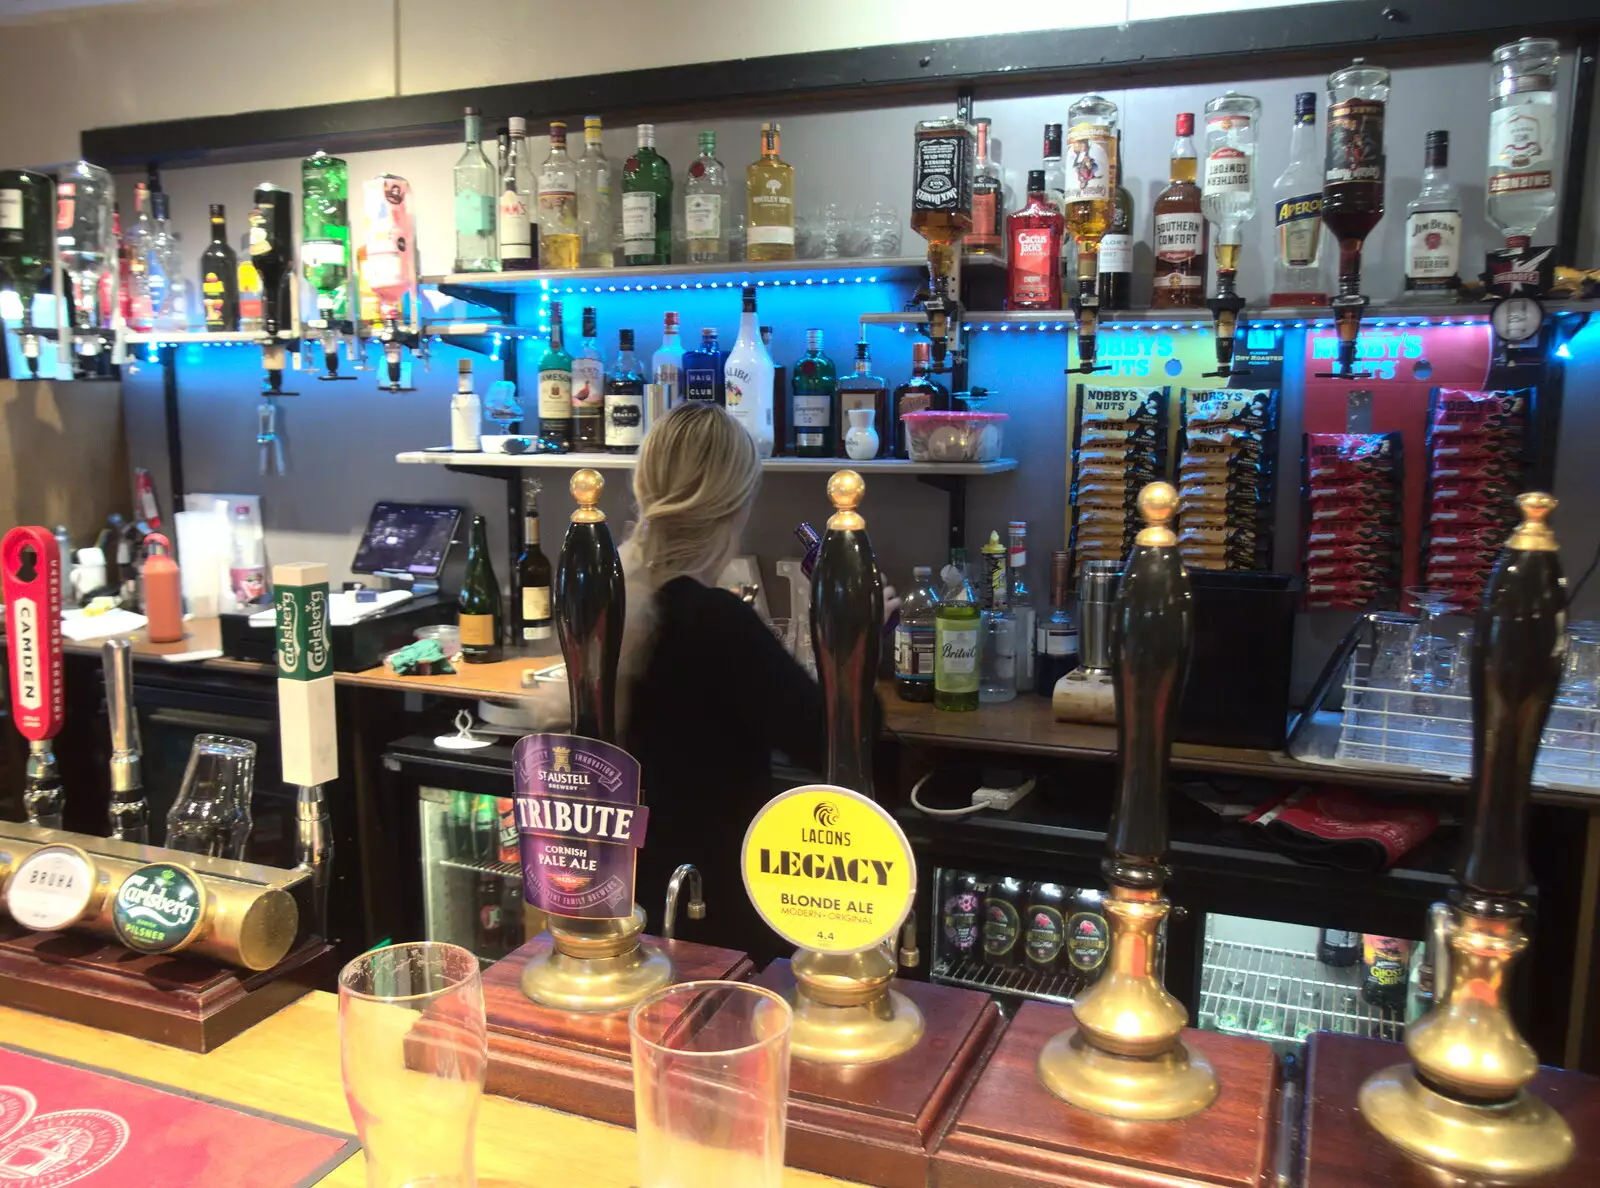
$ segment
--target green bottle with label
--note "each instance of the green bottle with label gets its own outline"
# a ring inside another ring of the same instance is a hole
[[[978,709],[980,611],[966,572],[966,549],[957,547],[951,551],[951,563],[943,570],[941,600],[935,614],[934,701],[936,709],[951,711],[972,711]]]

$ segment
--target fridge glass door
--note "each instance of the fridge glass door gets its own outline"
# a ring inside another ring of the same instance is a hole
[[[522,890],[522,872],[510,800],[425,785],[418,790],[424,890],[424,922],[426,939],[451,943],[470,949],[487,965],[522,945],[528,930]]]

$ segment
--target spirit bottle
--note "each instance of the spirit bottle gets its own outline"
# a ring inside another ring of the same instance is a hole
[[[838,382],[838,425],[833,447],[834,456],[845,457],[844,435],[848,428],[848,412],[857,409],[874,409],[874,423],[879,439],[878,459],[894,456],[894,424],[889,411],[889,396],[885,380],[872,373],[869,346],[864,337],[857,344],[853,371]]]
[[[556,121],[550,124],[550,152],[540,170],[538,181],[538,212],[540,259],[542,266],[549,269],[571,269],[579,267],[581,252],[581,233],[577,210],[577,172],[567,151],[565,122]]]
[[[626,328],[619,330],[619,353],[607,379],[604,400],[604,433],[606,449],[611,453],[628,454],[637,453],[644,434],[644,394],[645,380],[642,368],[634,353],[635,343],[633,329]]]
[[[1012,521],[1008,523],[1007,562],[1007,576],[1009,583],[1008,606],[1016,624],[1015,644],[1016,660],[1016,687],[1020,690],[1032,689],[1035,677],[1035,625],[1036,613],[1033,596],[1026,579],[1027,559],[1027,527],[1024,521]]]
[[[755,287],[745,284],[742,293],[742,310],[739,335],[727,358],[724,368],[725,407],[755,442],[759,458],[771,458],[774,448],[773,402],[773,382],[774,364],[759,334]]]
[[[613,246],[613,198],[611,166],[603,151],[601,118],[589,115],[584,121],[585,152],[577,164],[577,184],[578,216],[582,241],[580,260],[584,268],[611,267],[615,264]]]
[[[1132,196],[1123,184],[1120,133],[1114,174],[1113,206],[1111,223],[1101,242],[1099,257],[1099,272],[1098,289],[1102,311],[1117,311],[1130,309],[1131,301],[1134,209]]]
[[[776,123],[763,123],[761,131],[761,156],[747,168],[748,209],[746,235],[748,261],[772,261],[791,260],[795,258],[794,191],[794,169],[779,157],[780,125]]]
[[[955,257],[960,243],[973,226],[973,130],[963,119],[951,117],[920,121],[916,130],[911,227],[928,242],[928,262],[935,293],[939,295],[954,274]]]
[[[1462,284],[1459,275],[1461,228],[1460,200],[1456,187],[1448,175],[1449,133],[1441,130],[1427,132],[1425,139],[1425,158],[1420,192],[1407,206],[1406,239],[1407,246],[1405,287],[1407,294],[1430,297],[1453,294]]]
[[[980,611],[966,575],[966,549],[952,548],[950,564],[941,573],[942,587],[935,614],[934,701],[936,709],[948,711],[971,711],[977,709],[979,700],[979,654]]]
[[[724,373],[726,354],[718,344],[718,331],[713,327],[702,328],[702,339],[699,348],[684,353],[684,399],[691,401],[697,401],[725,406],[725,388]]]
[[[402,317],[406,298],[417,285],[414,219],[409,205],[410,185],[405,178],[385,173],[363,182],[362,282],[371,290],[376,307],[376,319],[397,329]],[[368,312],[364,309],[362,315],[365,321]]]
[[[1070,552],[1058,550],[1051,554],[1051,591],[1049,616],[1037,625],[1035,647],[1035,690],[1040,696],[1051,697],[1058,681],[1079,665],[1079,644],[1078,629],[1070,609]]]
[[[683,376],[685,352],[680,339],[678,314],[673,311],[665,311],[662,343],[651,359],[652,382],[666,389],[666,407],[671,408],[684,399],[684,381]]]
[[[1507,248],[1525,250],[1543,222],[1555,212],[1558,194],[1555,176],[1559,140],[1555,91],[1559,48],[1557,41],[1531,38],[1501,46],[1494,51],[1486,203],[1487,218],[1505,235]]]
[[[262,324],[262,298],[260,277],[250,253],[251,232],[247,229],[242,233],[238,252],[237,285],[239,296],[239,330],[246,332],[259,332]],[[368,284],[363,273],[363,285]]]
[[[1009,583],[1007,577],[1006,550],[999,540],[997,532],[992,531],[989,540],[982,548],[984,571],[979,659],[979,699],[981,703],[1000,703],[1015,700],[1017,691],[1016,640],[1017,624],[1009,609]]]
[[[293,260],[291,193],[267,182],[254,191],[255,204],[250,213],[250,253],[261,280],[263,333],[275,337],[295,323],[292,299]],[[413,249],[408,242],[402,250],[408,254]]]
[[[154,228],[147,258],[154,325],[156,329],[187,330],[189,287],[182,259],[180,243],[169,217],[168,195],[160,191],[152,193]],[[286,261],[284,278],[279,284],[286,284],[290,270]],[[290,242],[286,231],[284,243]],[[287,200],[287,191],[278,191],[284,194]]]
[[[823,330],[809,328],[806,332],[807,353],[795,365],[792,383],[792,423],[794,427],[794,452],[797,457],[824,458],[833,456],[837,434],[836,417],[837,378],[834,363],[823,351]]]
[[[903,599],[895,632],[895,667],[896,691],[902,700],[916,702],[932,702],[934,694],[934,659],[937,610],[941,600],[934,586],[932,567],[918,566],[912,570],[912,586]]]
[[[1063,291],[1070,276],[1072,241],[1065,229],[1065,161],[1062,153],[1063,137],[1062,124],[1051,123],[1045,125],[1042,158],[1046,199],[1063,215],[1063,228],[1058,249],[1059,257],[1059,275],[1057,291]],[[1056,308],[1060,308],[1059,300]]]
[[[894,417],[894,457],[909,458],[907,430],[902,421],[907,412],[944,411],[950,408],[949,391],[931,378],[931,343],[924,341],[913,342],[913,372],[911,378],[895,390],[893,395]]]
[[[463,357],[458,362],[458,389],[451,402],[451,452],[481,452],[482,403],[474,389],[472,379],[472,367],[470,358]]]
[[[1044,170],[1031,170],[1028,175],[1027,204],[1007,217],[1008,261],[1007,309],[1061,309],[1060,247],[1064,228],[1063,214],[1048,197],[1048,179]]]
[[[1290,163],[1274,184],[1275,240],[1274,287],[1270,300],[1272,306],[1327,305],[1327,286],[1322,274],[1322,166],[1316,134],[1316,92],[1297,93],[1290,145]]]
[[[534,644],[551,639],[554,635],[551,592],[552,582],[552,566],[542,550],[540,536],[540,519],[537,504],[539,485],[536,480],[525,479],[523,484],[525,507],[525,526],[522,551],[517,561],[518,579],[521,595],[517,636],[524,644]]]
[[[484,516],[473,516],[470,533],[468,558],[458,601],[459,640],[464,662],[472,664],[496,662],[501,658],[501,633],[502,615],[501,592],[493,571]]]
[[[1201,214],[1202,198],[1196,179],[1196,149],[1193,141],[1194,113],[1178,113],[1171,157],[1170,184],[1157,196],[1154,206],[1155,242],[1155,266],[1151,306],[1158,308],[1192,308],[1202,306],[1206,262],[1205,221]]]
[[[699,134],[700,155],[689,166],[684,185],[684,223],[689,263],[725,263],[729,259],[728,236],[727,176],[725,167],[716,156],[716,132],[704,129]]]
[[[33,333],[33,299],[45,281],[52,257],[52,237],[55,232],[52,181],[47,175],[23,170],[0,170],[0,279],[16,293],[20,307],[20,330],[23,352],[32,374],[38,375],[38,339]],[[63,564],[70,564],[70,557],[63,552]]]
[[[631,265],[669,264],[671,260],[672,216],[672,181],[669,163],[655,149],[655,127],[650,124],[639,124],[637,128],[637,150],[624,162],[622,184],[622,222],[624,263]]]
[[[1003,252],[1003,230],[1005,226],[1003,188],[999,170],[989,156],[991,119],[980,118],[974,121],[976,129],[976,156],[973,173],[972,227],[962,240],[963,254],[975,256],[1000,256]]]
[[[1356,59],[1352,65],[1331,73],[1327,82],[1329,105],[1322,210],[1322,220],[1339,242],[1339,296],[1355,298],[1360,296],[1361,251],[1366,237],[1381,219],[1384,212],[1385,161],[1383,135],[1390,77],[1387,69],[1366,65],[1363,59]]]
[[[227,241],[225,206],[213,203],[210,207],[211,240],[200,259],[201,289],[205,326],[208,331],[237,331],[239,319],[239,299],[237,281],[237,255]]]
[[[538,407],[541,439],[559,452],[565,453],[571,448],[573,411],[573,360],[564,347],[564,330],[562,304],[557,300],[550,303],[550,338],[547,348],[540,361],[538,372]]]
[[[128,294],[126,319],[130,329],[143,332],[154,328],[154,315],[149,286],[149,248],[154,235],[154,224],[150,209],[150,199],[148,183],[141,181],[134,184],[134,217],[127,227],[122,241],[128,264],[127,275]]]
[[[604,449],[604,369],[598,346],[597,312],[595,307],[584,307],[582,311],[580,352],[572,358],[571,410],[573,447],[579,451]]]
[[[308,287],[315,296],[318,321],[331,324],[348,318],[348,271],[350,264],[350,226],[348,210],[348,167],[344,160],[320,151],[302,160],[302,231],[301,262]]]
[[[453,170],[455,241],[454,271],[459,272],[477,272],[494,271],[499,267],[495,235],[495,214],[499,183],[495,168],[482,150],[481,116],[477,108],[467,107],[464,116],[465,129],[463,151]]]
[[[1114,177],[1116,164],[1118,108],[1114,102],[1100,95],[1086,95],[1070,106],[1066,142],[1065,200],[1064,217],[1078,249],[1078,285],[1080,296],[1093,296],[1098,269],[1098,254],[1102,238],[1110,228],[1114,206]]]
[[[1254,161],[1260,105],[1257,99],[1230,91],[1206,103],[1206,160],[1202,186],[1202,211],[1216,230],[1215,245],[1218,291],[1225,295],[1233,295],[1242,241],[1242,225],[1254,217],[1256,211]]]
[[[794,430],[790,413],[790,392],[788,368],[774,361],[773,382],[773,420],[774,456],[787,456],[793,454],[794,440]],[[767,324],[759,327],[762,344],[770,357],[772,353],[773,328]]]
[[[500,193],[496,226],[501,268],[506,271],[529,270],[537,267],[530,214],[533,197],[533,182],[525,133],[525,120],[521,117],[510,117],[507,150],[500,172]]]

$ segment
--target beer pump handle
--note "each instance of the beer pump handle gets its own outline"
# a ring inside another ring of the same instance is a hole
[[[64,719],[64,692],[61,638],[62,570],[59,546],[50,530],[40,526],[14,527],[0,542],[0,585],[3,589],[9,655],[11,714],[19,732],[30,741],[23,805],[30,823],[48,828],[62,828],[64,793],[50,740],[60,732]]]
[[[594,469],[582,469],[573,474],[569,487],[577,504],[564,537],[556,577],[556,628],[566,665],[571,701],[573,734],[616,743],[615,695],[625,613],[625,586],[619,554],[598,504],[605,479]]]
[[[1473,723],[1473,809],[1458,877],[1469,893],[1494,898],[1518,897],[1531,881],[1527,860],[1526,815],[1533,769],[1544,724],[1559,684],[1566,644],[1566,593],[1555,536],[1547,521],[1558,503],[1549,493],[1531,492],[1517,498],[1523,519],[1502,547],[1476,619],[1471,660]]]
[[[1177,508],[1176,490],[1164,481],[1147,484],[1138,495],[1138,507],[1145,524],[1126,560],[1112,615],[1112,649],[1115,660],[1114,695],[1119,757],[1116,799],[1103,868],[1111,881],[1133,889],[1158,888],[1165,877],[1160,860],[1167,847],[1166,780],[1176,718],[1190,660],[1193,619],[1191,591],[1171,524]]]
[[[882,589],[864,519],[856,509],[864,496],[865,484],[859,473],[849,469],[836,472],[827,483],[827,494],[834,507],[812,576],[811,627],[828,728],[827,782],[873,797],[872,766],[875,684],[879,662],[883,616]]]
[[[148,804],[143,794],[140,739],[134,705],[131,642],[124,637],[106,641],[102,649],[107,711],[111,732],[109,838],[142,844],[149,842]]]

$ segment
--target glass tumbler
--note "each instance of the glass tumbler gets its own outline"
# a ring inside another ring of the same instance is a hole
[[[368,1188],[472,1188],[476,1183],[474,1167],[475,1128],[486,1072],[486,1026],[478,960],[468,950],[451,944],[423,942],[389,946],[362,955],[345,966],[339,977],[341,1068],[346,1099],[365,1152]]]
[[[790,1058],[791,1008],[778,994],[743,982],[705,981],[669,986],[637,1004],[629,1020],[634,1076],[640,1188],[707,1188],[712,1185],[745,1188],[778,1188],[782,1185]]]
[[[176,850],[235,860],[244,860],[252,822],[251,807],[257,746],[253,741],[214,734],[201,734],[195,738],[180,790],[167,816],[166,846]]]

